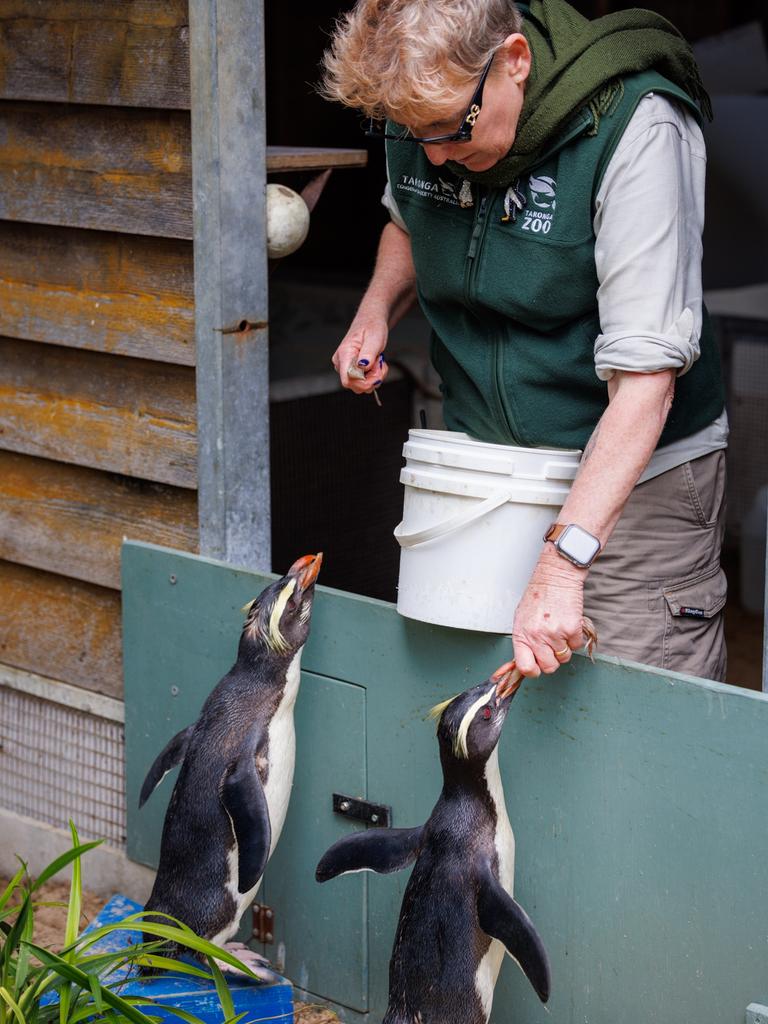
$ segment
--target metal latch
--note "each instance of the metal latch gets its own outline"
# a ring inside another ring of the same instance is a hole
[[[253,939],[261,943],[266,944],[274,942],[274,913],[271,907],[262,904],[254,903],[252,909],[253,916],[252,925]]]
[[[391,821],[391,807],[340,794],[333,793],[333,811],[346,817],[379,827],[390,827]]]

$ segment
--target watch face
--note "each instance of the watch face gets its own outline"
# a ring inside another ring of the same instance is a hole
[[[559,549],[575,562],[583,566],[588,566],[599,551],[600,547],[599,541],[585,530],[573,523],[565,529],[558,542]]]

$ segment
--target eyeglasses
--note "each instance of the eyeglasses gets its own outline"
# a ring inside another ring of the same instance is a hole
[[[486,64],[474,93],[471,98],[467,109],[460,122],[460,127],[453,133],[427,137],[418,137],[406,132],[399,134],[391,133],[386,131],[386,121],[371,118],[367,126],[362,129],[367,137],[371,137],[424,144],[432,144],[452,142],[464,143],[470,141],[472,137],[472,130],[481,111],[484,85],[494,59],[495,53]]]

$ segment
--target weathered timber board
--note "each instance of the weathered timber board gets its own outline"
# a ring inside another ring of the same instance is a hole
[[[80,0],[5,0],[0,25],[0,98],[9,99],[183,109],[189,107],[189,38],[186,0],[164,0],[160,3],[143,0]]]
[[[122,646],[121,605],[119,592],[0,560],[0,662],[12,666],[118,698],[122,697]]]
[[[60,228],[0,221],[0,335],[187,365],[195,363],[192,246],[188,241]]]
[[[366,166],[368,153],[362,149],[326,149],[319,147],[299,147],[269,146],[267,150],[266,165],[268,173],[286,172],[294,170],[321,170],[327,168],[341,169]]]
[[[0,101],[0,219],[184,239],[192,239],[192,196],[190,118],[186,111],[136,110],[116,107],[58,106]],[[365,162],[365,151],[277,147],[267,150],[267,172],[319,169],[330,166],[362,166]]]
[[[177,111],[156,111],[101,107],[50,106],[7,102],[0,103],[0,219],[190,239],[192,235],[192,212],[189,114]]]
[[[197,551],[197,502],[192,491],[0,450],[0,558],[116,589],[120,588],[120,546],[124,538],[149,541],[188,551]]]
[[[68,349],[31,342],[0,338],[0,448],[183,487],[195,487],[196,479],[195,396],[194,370],[186,367]]]

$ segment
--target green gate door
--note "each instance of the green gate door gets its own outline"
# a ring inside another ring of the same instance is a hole
[[[768,1004],[768,740],[768,695],[598,657],[595,665],[578,656],[555,676],[528,681],[517,696],[500,742],[500,766],[517,845],[515,891],[545,940],[552,963],[553,988],[549,1007],[542,1007],[514,962],[504,962],[495,994],[492,1024],[613,1024],[617,1022],[743,1024],[750,1003]],[[275,911],[275,942],[262,950],[283,965],[297,988],[333,1003],[348,1024],[378,1024],[387,1002],[387,969],[407,872],[385,875],[357,874],[318,886],[313,877],[318,858],[334,840],[358,827],[332,811],[333,791],[391,806],[395,828],[423,824],[441,788],[434,724],[425,720],[428,707],[488,675],[509,654],[508,640],[408,622],[390,605],[319,587],[297,705],[297,766],[292,800],[282,837],[266,873],[262,897]],[[123,548],[128,856],[153,865],[171,780],[166,780],[141,813],[135,802],[146,769],[171,734],[190,722],[212,686],[233,662],[244,604],[262,589],[267,578],[212,561],[145,545],[127,544]]]
[[[276,911],[274,941],[265,951],[302,992],[361,1011],[368,1009],[368,954],[366,912],[367,875],[358,873],[340,879],[338,886],[302,885],[297,890],[296,879],[312,879],[314,867],[326,849],[341,836],[355,830],[355,825],[330,812],[333,791],[357,797],[366,795],[365,742],[365,689],[304,671],[296,714],[297,752],[294,785],[288,816],[278,845],[268,867],[260,898]]]

